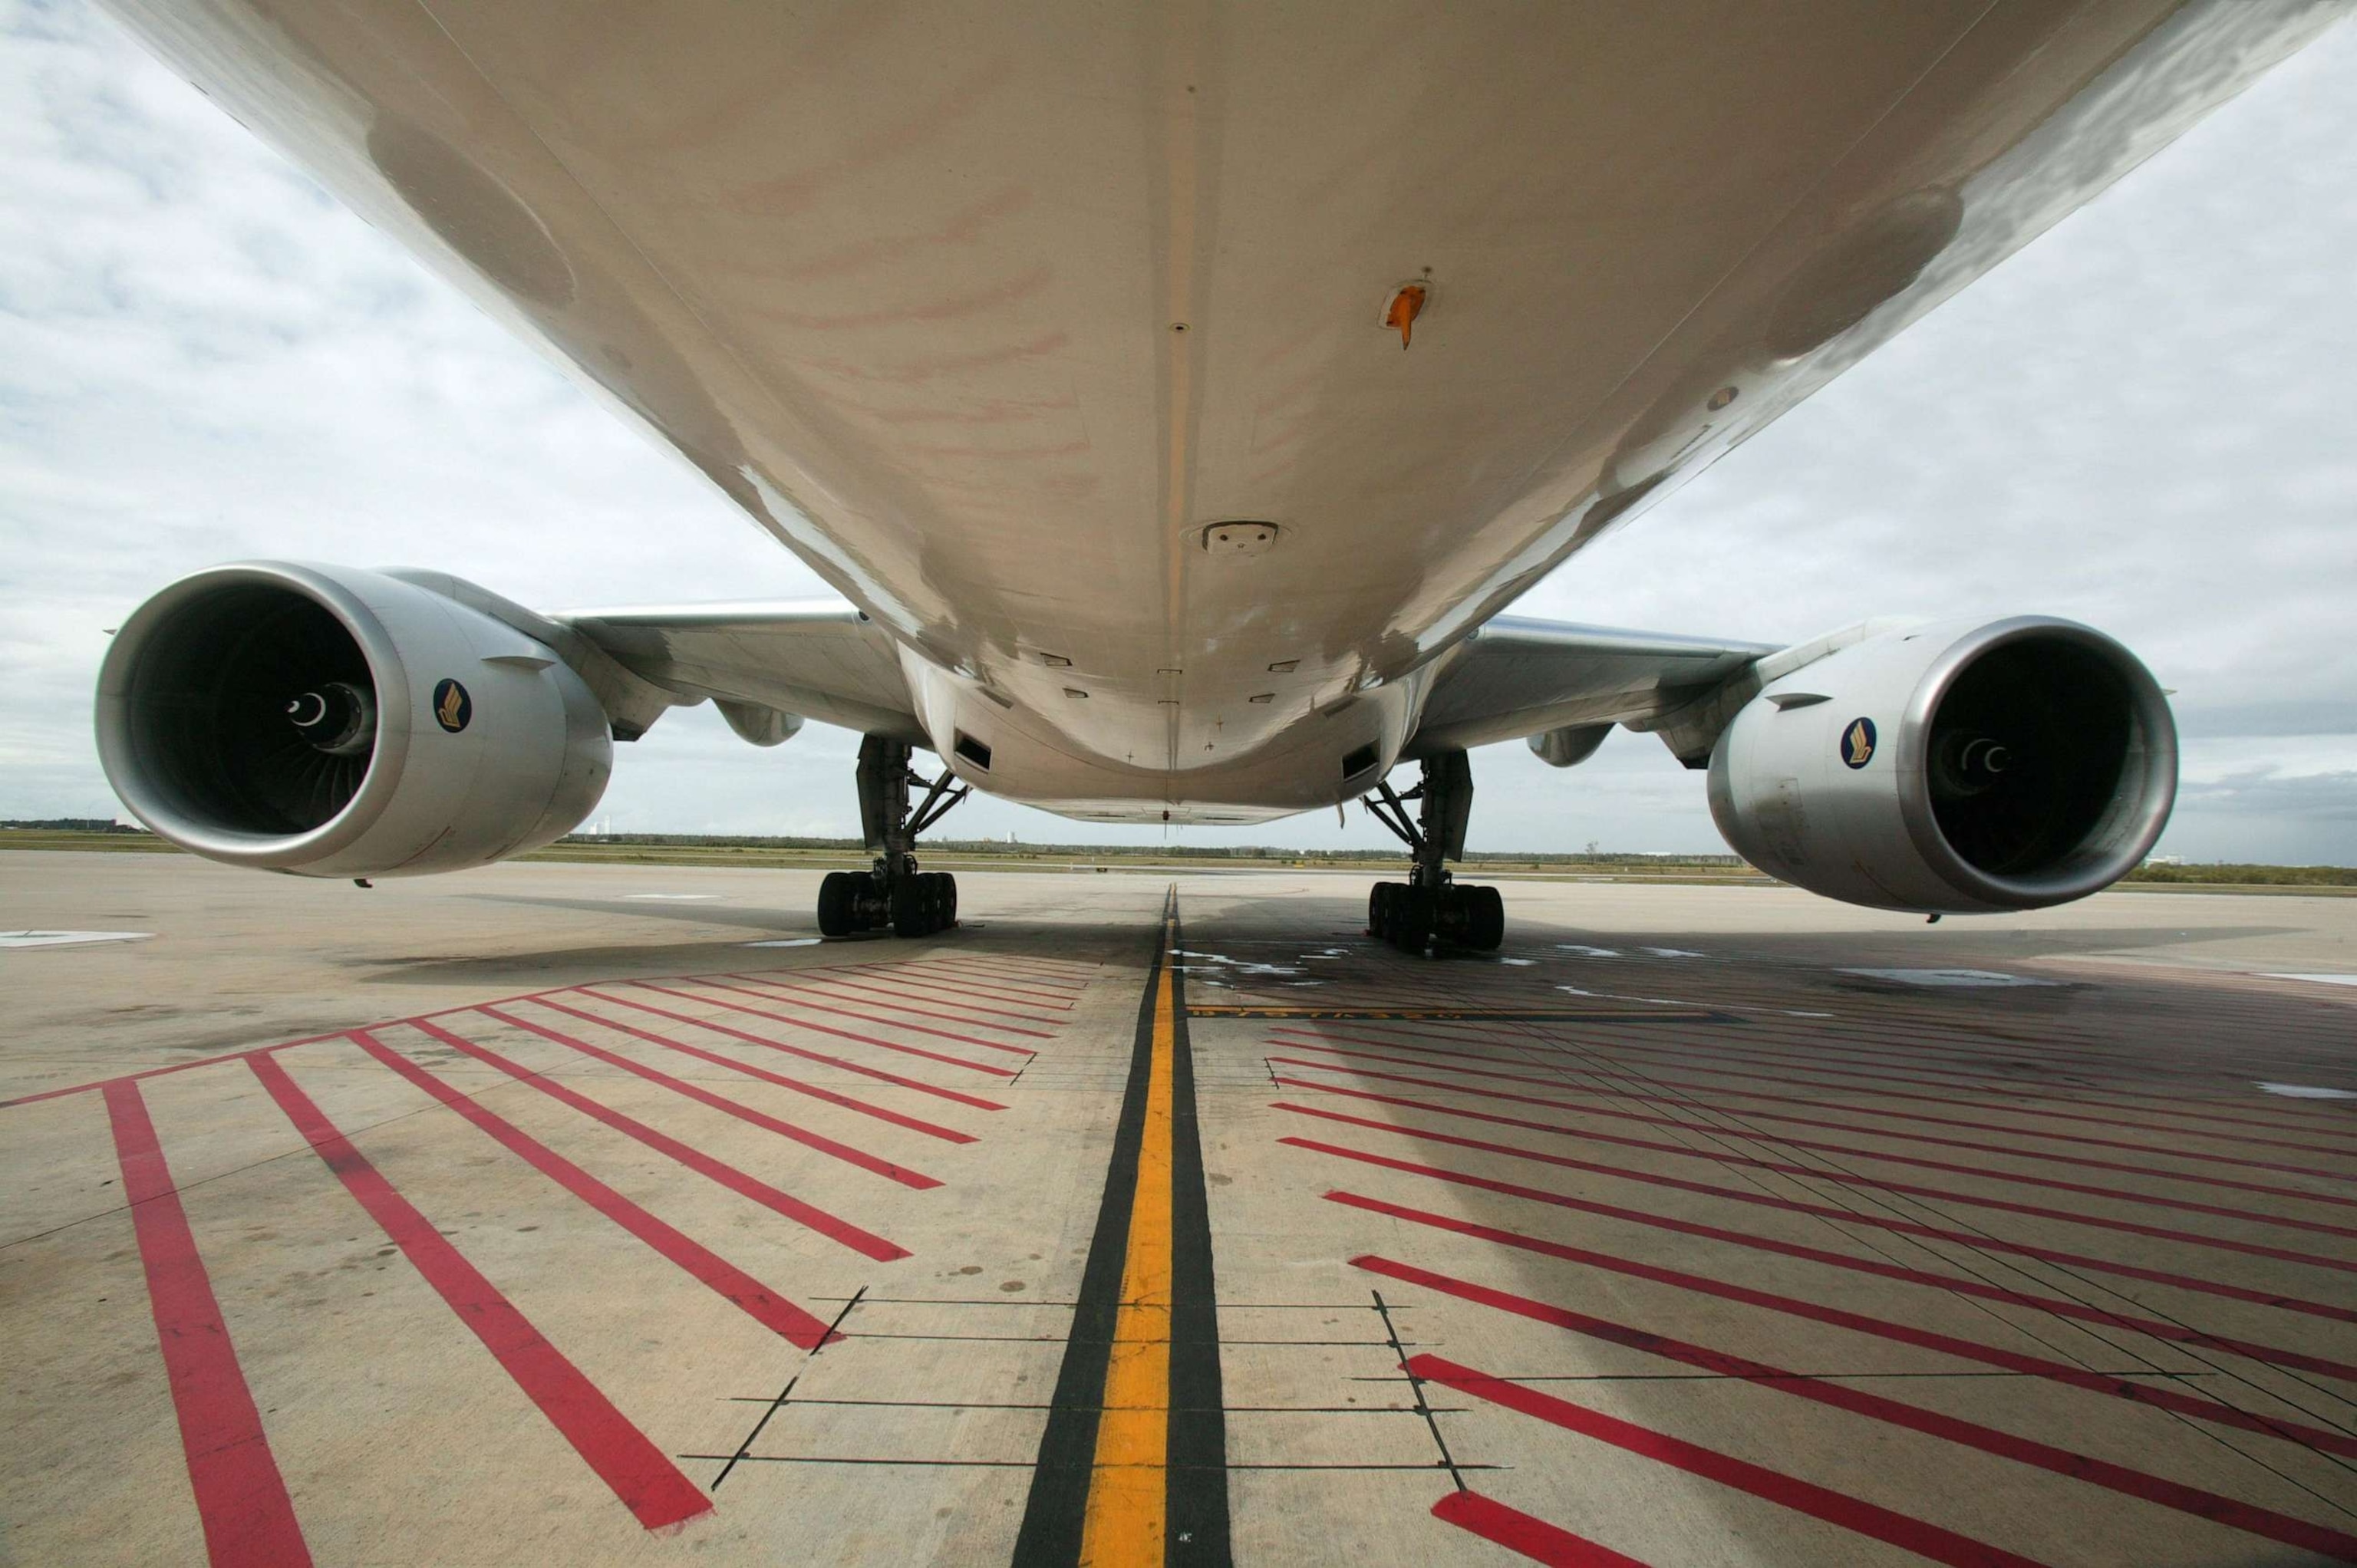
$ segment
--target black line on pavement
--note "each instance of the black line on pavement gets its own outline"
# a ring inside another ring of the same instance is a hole
[[[1467,1489],[1458,1466],[1450,1452],[1423,1391],[1423,1380],[1411,1371],[1406,1373],[1413,1396],[1415,1411],[1422,1416],[1440,1455],[1439,1463],[1448,1469],[1458,1489],[1462,1491]],[[1398,1337],[1390,1316],[1390,1310],[1380,1292],[1372,1292],[1375,1310],[1383,1319],[1388,1341],[1405,1372],[1409,1358]]]
[[[1048,1420],[1044,1429],[1012,1561],[1023,1568],[1054,1568],[1078,1564],[1111,1347],[1116,1328],[1150,1079],[1155,1006],[1167,947],[1164,925],[1157,921],[1151,959],[1139,1005],[1133,1055],[1092,1238]]]
[[[1183,972],[1174,965],[1172,981],[1172,1298],[1165,1557],[1166,1568],[1228,1568],[1232,1560],[1216,1281]],[[1184,946],[1174,887],[1170,898],[1170,946]]]
[[[1546,1022],[1631,1024],[1683,1023],[1744,1024],[1747,1019],[1720,1012],[1706,1010],[1660,1009],[1638,1013],[1612,1013],[1548,1009],[1378,1008],[1202,1005],[1180,1015],[1206,1020],[1390,1021]]]
[[[817,1344],[805,1352],[802,1362],[775,1398],[768,1402],[768,1407],[713,1481],[709,1489],[715,1492],[739,1463],[752,1457],[749,1450],[771,1419],[789,1401],[802,1371],[817,1354],[836,1339],[841,1324],[859,1304],[866,1292],[864,1286],[846,1301]]]

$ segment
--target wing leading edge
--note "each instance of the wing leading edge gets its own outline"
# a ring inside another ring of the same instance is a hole
[[[587,610],[550,616],[542,621],[581,639],[639,680],[684,703],[713,699],[742,736],[758,744],[775,744],[805,718],[927,746],[899,647],[880,627],[846,602],[814,600]],[[1730,692],[1781,646],[1557,622],[1524,617],[1499,617],[1446,654],[1404,757],[1413,758],[1517,739],[1616,725],[1662,732],[1673,742]]]
[[[1707,697],[1778,648],[1772,645],[1677,636],[1501,616],[1481,627],[1458,649],[1437,678],[1405,755],[1415,757],[1567,730],[1601,729],[1619,723],[1644,728]]]
[[[913,744],[926,744],[896,643],[869,618],[846,602],[822,600],[770,604],[740,603],[582,611],[550,618],[580,636],[631,673],[688,703],[714,699],[737,734],[757,744],[776,744],[807,718]]]

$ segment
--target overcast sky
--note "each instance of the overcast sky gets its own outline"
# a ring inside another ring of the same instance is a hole
[[[2185,736],[2185,789],[2161,852],[2192,858],[2357,863],[2357,35],[2347,24],[1641,521],[1576,559],[1517,607],[1525,614],[1767,640],[1794,640],[1873,615],[2050,612],[2085,619],[2124,639],[2172,689]],[[225,559],[263,556],[444,568],[540,607],[812,595],[823,586],[681,464],[648,446],[81,4],[0,0],[0,817],[119,814],[90,742],[91,693],[107,628],[173,576]],[[619,759],[598,821],[619,830],[854,833],[850,735],[816,726],[778,752],[738,744],[708,707],[675,713]],[[1700,787],[1652,738],[1621,733],[1577,770],[1545,769],[1518,743],[1476,753],[1475,848],[1719,850]],[[943,831],[1058,840],[1379,843],[1356,808],[1243,832],[1102,828],[977,798]]]

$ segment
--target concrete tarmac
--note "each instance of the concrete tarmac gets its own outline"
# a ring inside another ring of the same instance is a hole
[[[1778,890],[1512,883],[1501,955],[1413,959],[1366,938],[1362,876],[962,875],[962,928],[925,940],[816,940],[806,874],[534,865],[361,889],[234,872],[185,857],[14,853],[0,873],[0,1563],[1946,1563],[2286,1564],[2357,1561],[2357,899],[2113,893],[2057,912],[1926,925]]]

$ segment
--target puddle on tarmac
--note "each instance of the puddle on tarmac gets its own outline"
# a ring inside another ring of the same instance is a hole
[[[1913,969],[1844,968],[1835,972],[1927,988],[1972,988],[2051,987],[2058,982],[1995,972],[1968,969]]]
[[[1247,962],[1224,954],[1181,950],[1172,950],[1175,958],[1210,960],[1209,964],[1178,964],[1172,966],[1189,973],[1200,972],[1224,972],[1242,976],[1297,976],[1305,972],[1297,967],[1276,964]]]
[[[1678,999],[1653,998],[1617,993],[1594,992],[1568,985],[1558,984],[1554,989],[1577,996],[1607,1000],[1614,1000],[1658,1005],[1683,1006],[1694,1005],[1690,1002]]]

